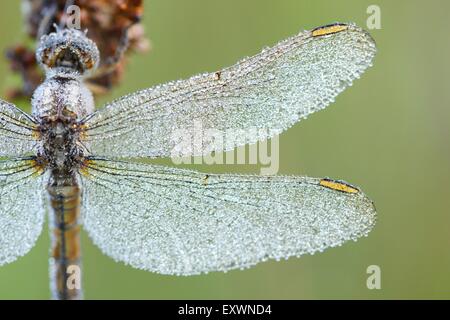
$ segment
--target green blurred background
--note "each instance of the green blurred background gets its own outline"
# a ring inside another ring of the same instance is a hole
[[[278,262],[266,262],[247,270],[188,277],[163,276],[130,268],[105,257],[83,233],[85,298],[90,299],[220,299],[224,298],[249,299],[355,298],[359,299],[402,298],[450,298],[450,169],[450,80],[449,1],[372,1],[228,0],[146,0],[144,24],[154,47],[149,54],[134,56],[127,70],[124,83],[99,101],[99,105],[123,94],[160,83],[231,65],[239,59],[298,32],[335,21],[353,21],[366,29],[367,7],[374,3],[381,7],[381,30],[370,30],[377,43],[379,50],[373,66],[353,86],[340,95],[334,105],[292,128],[280,136],[280,174],[341,178],[360,186],[375,202],[379,213],[377,225],[368,237],[315,255]],[[28,255],[9,265],[0,267],[0,298],[49,299],[48,278],[48,255],[49,239],[46,230],[35,247]],[[2,1],[0,13],[0,50],[24,40],[19,1]],[[368,290],[366,286],[368,265],[379,265],[381,269],[381,290]],[[206,172],[259,172],[256,166],[221,166],[195,166]],[[5,59],[0,59],[1,93],[19,81],[9,73]]]

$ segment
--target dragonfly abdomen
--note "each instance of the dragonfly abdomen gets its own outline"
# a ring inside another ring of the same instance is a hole
[[[79,222],[80,216],[81,191],[74,177],[68,176],[61,181],[61,175],[58,179],[53,179],[53,183],[47,188],[49,194],[50,214],[50,222],[49,226],[51,234],[50,278],[52,279],[52,295],[54,299],[63,300],[82,299],[81,280],[81,261],[80,238],[80,226]]]

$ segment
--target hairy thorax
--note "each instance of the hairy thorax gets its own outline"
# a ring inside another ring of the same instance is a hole
[[[64,116],[65,113],[70,113],[75,115],[78,120],[93,112],[94,106],[94,102],[92,94],[89,90],[83,83],[81,77],[75,73],[68,72],[61,69],[47,77],[47,78],[36,90],[32,99],[32,114],[37,118],[60,116]]]
[[[35,91],[32,102],[32,110],[33,114],[39,121],[38,133],[40,136],[40,145],[38,157],[39,161],[48,169],[52,172],[53,181],[64,184],[64,180],[71,179],[75,170],[78,169],[84,160],[85,152],[85,148],[80,142],[80,120],[93,111],[93,98],[91,93],[83,84],[77,75],[61,71],[47,78],[45,82]]]

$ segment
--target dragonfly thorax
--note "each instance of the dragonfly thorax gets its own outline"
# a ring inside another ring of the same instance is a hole
[[[61,173],[65,175],[79,168],[82,164],[84,160],[84,148],[79,142],[81,129],[78,122],[75,117],[65,116],[67,117],[56,117],[42,118],[39,127],[40,149],[39,147],[38,158],[40,163],[45,165],[46,168],[51,170],[55,174]]]
[[[53,171],[53,175],[68,175],[70,172],[79,167],[83,160],[83,148],[80,143],[80,132],[82,132],[82,126],[80,120],[93,111],[94,107],[94,101],[91,93],[82,82],[80,78],[62,74],[58,74],[50,78],[47,78],[36,90],[33,96],[32,103],[32,108],[33,114],[39,122],[38,131],[40,144],[39,157],[42,162],[48,164],[47,168]]]
[[[58,72],[45,80],[34,92],[32,100],[32,114],[37,118],[43,118],[56,117],[63,118],[69,116],[81,119],[94,111],[94,101],[92,93],[85,85],[80,77],[75,75],[62,72]]]

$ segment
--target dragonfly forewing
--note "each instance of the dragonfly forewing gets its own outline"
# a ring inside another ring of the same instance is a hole
[[[199,75],[186,80],[173,82],[138,92],[119,99],[85,119],[85,137],[94,155],[112,157],[136,157],[199,156],[215,151],[227,151],[241,145],[267,139],[287,129],[301,119],[329,105],[335,98],[370,66],[376,51],[375,43],[368,33],[353,24],[336,24],[335,26],[305,31],[234,65],[221,71]],[[222,131],[246,129],[250,128],[265,128],[267,133],[263,135],[245,136],[226,143],[204,133],[210,129]],[[199,135],[203,138],[186,144],[181,140],[187,136]]]

